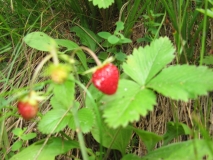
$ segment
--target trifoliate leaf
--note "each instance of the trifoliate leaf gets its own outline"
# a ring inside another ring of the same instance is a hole
[[[78,110],[77,114],[77,118],[78,118],[80,124],[80,128],[83,133],[87,133],[90,132],[90,131],[94,124],[95,119],[93,111],[89,108],[83,108],[79,110]],[[72,117],[69,122],[68,126],[72,129],[75,130],[76,128],[75,121],[74,123],[74,118]]]
[[[106,96],[102,99],[101,100],[102,106],[104,110],[103,117],[104,117],[107,124],[111,127],[116,128],[120,126],[124,126],[123,127],[127,126],[129,122],[137,121],[141,115],[144,116],[147,114],[148,110],[152,110],[154,105],[156,104],[156,96],[153,91],[140,87],[138,84],[132,81],[128,80],[120,80],[117,92],[112,96]]]
[[[208,91],[213,90],[213,72],[205,66],[198,66],[200,67],[185,65],[178,65],[176,66],[171,66],[165,69],[158,75],[148,83],[147,87],[149,87],[166,96],[176,100],[180,100],[187,101],[188,99],[192,99],[197,98],[198,95],[206,95]]]
[[[108,8],[113,2],[114,4],[114,0],[90,0],[88,1],[92,1],[94,6],[98,5],[98,8]]]
[[[49,139],[47,143],[41,151],[41,152],[37,158],[37,160],[55,160],[55,156],[62,154],[63,154],[74,148],[79,148],[79,146],[78,142],[69,140],[62,139],[58,137],[57,138],[53,137]],[[40,140],[33,144],[28,147],[25,148],[18,153],[17,153],[9,160],[32,160],[36,158],[36,156],[42,147],[44,142],[44,140]]]
[[[161,38],[154,40],[149,46],[143,47],[145,48],[139,47],[138,49],[134,49],[133,54],[128,56],[127,62],[123,64],[123,66],[124,72],[128,75],[140,85],[144,85],[148,82],[161,70],[169,63],[173,60],[174,56],[174,52],[175,50],[170,40],[166,37],[162,38],[161,36]]]
[[[132,133],[132,128],[130,127],[114,129],[107,127],[106,123],[105,125],[100,126],[96,125],[93,127],[92,132],[91,130],[92,135],[96,141],[100,143],[100,132],[99,134],[100,128],[98,127],[101,127],[102,135],[102,145],[105,147],[113,149],[117,149],[118,150],[123,154],[125,153],[127,145],[129,144],[129,141],[131,137]]]
[[[193,140],[189,140],[185,142],[173,143],[169,145],[162,147],[154,151],[150,152],[141,159],[142,160],[157,160],[161,159],[166,160],[201,160],[205,157],[207,158],[205,159],[211,160],[213,157],[212,153],[207,144],[206,140],[203,140],[195,139]],[[211,142],[210,140],[209,145],[213,146],[212,140]]]
[[[48,134],[53,132],[53,133],[60,131],[66,127],[69,121],[72,116],[71,114],[68,114],[63,117],[63,116],[67,111],[63,109],[52,109],[54,110],[50,110],[47,114],[44,115],[38,125],[38,129],[41,130],[39,131],[45,134]],[[56,129],[53,131],[54,127]]]

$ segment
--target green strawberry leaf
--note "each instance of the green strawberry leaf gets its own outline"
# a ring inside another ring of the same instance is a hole
[[[209,91],[213,89],[213,72],[205,66],[198,66],[200,67],[185,65],[179,65],[175,66],[171,66],[162,70],[163,71],[148,83],[147,87],[149,87],[155,90],[165,96],[169,97],[173,99],[178,100],[188,101],[188,99],[194,99],[198,97],[196,96],[202,95],[206,95],[208,90]]]
[[[95,125],[91,131],[93,138],[98,142],[100,142],[100,135],[99,131],[100,131],[99,127],[101,127],[102,135],[102,145],[107,148],[116,149],[120,151],[124,156],[126,149],[126,148],[129,143],[132,133],[132,127],[130,127],[114,129],[107,127],[107,125],[103,125],[101,126]]]
[[[95,119],[93,111],[89,108],[83,108],[79,110],[78,109],[77,116],[80,124],[80,128],[83,133],[87,133],[90,132],[90,131],[92,128],[94,124]],[[68,125],[71,129],[76,130],[75,121],[74,123],[74,118],[72,117],[69,122]]]
[[[129,122],[131,122],[139,120],[140,116],[140,115],[145,116],[149,110],[151,111],[156,103],[156,96],[153,91],[149,90],[145,88],[141,88],[138,84],[132,81],[123,79],[119,81],[119,84],[117,92],[112,96],[104,96],[101,100],[102,107],[104,110],[103,117],[105,118],[105,122],[111,127],[116,128],[120,126],[124,126],[123,127],[127,126]]]
[[[72,149],[76,148],[80,148],[78,143],[79,142],[62,139],[58,137],[57,138],[53,137],[49,139],[47,143],[42,150],[37,159],[38,160],[55,160],[55,156],[66,153],[67,152]],[[28,147],[24,148],[23,150],[18,153],[17,153],[9,160],[33,160],[43,145],[44,141],[45,140],[40,140],[33,144]]]
[[[150,132],[138,129],[134,129],[134,130],[136,133],[140,138],[145,145],[149,153],[154,147],[155,147],[156,143],[162,140],[163,139],[162,136],[160,136],[152,132]]]
[[[191,133],[191,129],[186,125],[182,123],[176,122],[177,123],[173,122],[168,122],[167,125],[167,130],[163,137],[164,143],[164,145],[166,145],[173,139],[181,135],[190,135]]]
[[[128,56],[127,62],[123,64],[123,68],[125,73],[128,75],[139,84],[143,86],[144,85],[148,82],[160,71],[169,63],[173,60],[174,56],[174,52],[175,50],[170,40],[166,37],[162,38],[161,36],[161,38],[154,40],[149,46],[143,47],[145,48],[139,47],[138,49],[134,49],[133,54]]]
[[[70,114],[68,114],[63,117],[62,117],[67,111],[62,108],[60,109],[55,109],[51,110],[44,115],[38,125],[38,127],[39,131],[45,134],[55,133],[64,129],[68,124],[72,115]],[[54,132],[53,130],[54,128]]]
[[[62,107],[66,109],[70,107],[73,104],[75,91],[75,83],[73,81],[69,80],[66,81],[62,84],[54,84],[54,91],[53,89],[54,96],[52,100],[53,109],[54,108],[60,108]]]
[[[204,140],[195,139],[193,140],[189,140],[185,142],[174,143],[160,148],[154,151],[150,152],[140,160],[155,160],[159,159],[168,160],[201,160],[205,157],[209,157],[206,159],[213,159],[213,157],[212,153],[209,148],[206,141]],[[211,142],[207,142],[212,146],[213,146],[212,140]]]
[[[57,44],[54,39],[49,36],[46,34],[42,32],[33,32],[28,34],[23,38],[25,39],[23,39],[26,44],[32,48],[42,51],[49,51],[53,48],[58,48]]]
[[[88,1],[92,1],[94,6],[96,6],[97,4],[98,8],[104,8],[104,9],[109,7],[113,2],[114,4],[114,0],[100,0],[102,1],[98,0],[90,0]]]

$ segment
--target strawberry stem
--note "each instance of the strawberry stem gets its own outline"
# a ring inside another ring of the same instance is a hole
[[[50,55],[48,55],[45,57],[44,57],[35,70],[31,81],[30,84],[30,90],[32,90],[33,85],[36,79],[36,78],[38,75],[40,71],[46,62],[50,60],[52,57],[51,53]]]
[[[90,49],[86,47],[82,46],[80,46],[81,49],[86,51],[95,61],[98,66],[101,66],[102,63],[101,62],[98,58],[96,54]]]
[[[53,58],[53,62],[56,66],[57,65],[59,64],[59,60],[57,54],[57,49],[55,47],[50,50],[50,54],[51,54]]]

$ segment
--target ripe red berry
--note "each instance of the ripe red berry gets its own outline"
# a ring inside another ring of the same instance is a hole
[[[41,101],[42,97],[38,95],[37,94],[37,93],[33,91],[29,93],[30,94],[24,97],[20,100],[19,100],[17,105],[19,114],[26,120],[29,120],[33,118],[37,115],[38,109],[38,103],[40,99]]]
[[[31,103],[27,101],[25,102],[23,101],[19,101],[17,107],[18,105],[18,110],[20,115],[26,120],[29,120],[33,118],[37,115],[38,109],[38,104],[31,104]]]
[[[102,92],[106,94],[111,95],[115,93],[117,89],[118,86],[119,74],[118,68],[114,65],[110,63],[109,63],[107,64],[106,64],[100,68],[99,68],[93,73],[92,77],[92,81],[95,87],[99,89]]]

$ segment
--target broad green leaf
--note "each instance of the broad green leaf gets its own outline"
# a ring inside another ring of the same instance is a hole
[[[28,140],[32,139],[36,137],[36,133],[30,133],[26,134],[23,134],[20,138],[24,140]]]
[[[118,43],[120,39],[116,36],[114,35],[110,35],[112,36],[109,36],[107,40],[108,40],[109,43],[114,44]]]
[[[15,141],[17,142],[13,143],[12,147],[12,151],[16,151],[20,149],[22,146],[23,142],[19,140],[20,141]]]
[[[148,112],[148,110],[152,110],[154,105],[156,104],[156,96],[153,91],[140,87],[138,84],[132,81],[128,80],[120,80],[117,92],[112,96],[105,96],[101,99],[102,107],[104,110],[103,117],[105,118],[105,122],[111,127],[116,128],[120,126],[124,127],[128,125],[128,123],[139,120],[140,116],[145,116]]]
[[[154,148],[157,143],[158,142],[162,140],[162,136],[160,136],[152,132],[150,132],[138,129],[134,129],[134,130],[136,133],[140,138],[145,145],[149,153],[153,148]]]
[[[107,127],[106,123],[105,125],[100,126],[98,126],[103,128],[101,128],[102,134],[102,145],[107,148],[115,149],[119,150],[122,154],[124,154],[127,146],[129,143],[132,133],[132,127],[130,127],[114,129]],[[92,135],[97,142],[100,142],[100,136],[99,131],[100,131],[97,125],[95,125],[91,131]]]
[[[42,32],[33,32],[28,34],[23,38],[25,39],[23,39],[26,44],[32,48],[43,51],[49,51],[53,49],[54,48],[58,48],[57,44],[54,39],[49,36],[46,34]]]
[[[167,125],[167,130],[163,137],[164,143],[164,145],[166,145],[173,139],[181,135],[190,135],[191,133],[191,132],[190,128],[186,125],[182,123],[176,122],[177,123],[173,122],[168,122]]]
[[[19,137],[25,132],[20,128],[16,128],[12,130],[13,134],[17,136],[18,137]]]
[[[162,38],[162,37],[158,39],[151,42],[150,46],[147,46],[143,48],[141,47],[137,48],[139,49],[134,49],[133,54],[128,56],[127,61],[123,65],[124,72],[128,75],[139,84],[143,86],[144,85],[148,82],[161,70],[169,63],[173,60],[174,56],[174,52],[175,50],[170,40],[166,37]]]
[[[70,118],[73,116],[70,114],[68,114],[62,118],[62,117],[67,111],[63,109],[54,109],[49,111],[42,117],[42,118],[38,125],[38,127],[39,131],[45,134],[49,134],[53,132],[53,133],[63,130],[68,124],[70,120]],[[52,130],[55,129],[54,131]]]
[[[207,144],[205,140],[200,140],[197,139],[193,140],[189,140],[185,142],[173,143],[173,144],[162,147],[154,151],[150,152],[140,160],[161,160],[159,159],[168,160],[201,160],[204,158],[202,157],[207,157],[208,160],[212,160],[213,156],[210,150],[209,149]],[[213,143],[212,142],[208,142],[212,145],[210,146],[213,146]]]
[[[83,108],[79,110],[78,110],[77,114],[80,125],[80,128],[83,133],[87,133],[90,132],[90,131],[92,128],[94,124],[95,119],[93,111],[89,108]],[[76,128],[74,120],[74,118],[72,117],[69,122],[68,125],[71,129],[75,130]]]
[[[55,101],[54,105],[56,102],[57,101],[61,104],[60,106],[52,106],[55,108],[61,108],[61,107],[62,104],[63,108],[68,108],[73,104],[75,91],[75,83],[73,82],[74,81],[68,80],[66,81],[62,84],[54,84],[54,91],[53,89],[54,95],[54,103]]]
[[[56,138],[50,138],[47,143],[42,150],[37,160],[55,160],[55,156],[62,154],[63,154],[74,148],[79,148],[78,142],[74,141],[64,140],[66,139],[61,139],[58,137]],[[34,160],[35,158],[35,157],[41,148],[44,142],[44,140],[42,140],[35,143],[24,149],[20,152],[14,155],[10,160]]]
[[[203,63],[208,65],[212,65],[213,63],[213,56],[205,56],[203,60]]]
[[[141,158],[134,154],[128,154],[124,156],[123,156],[121,160],[141,160]]]
[[[112,35],[108,32],[99,32],[98,35],[99,36],[104,39],[107,39]]]
[[[114,0],[100,0],[102,1],[98,0],[90,0],[88,1],[92,1],[94,6],[96,6],[97,4],[98,8],[104,8],[104,9],[109,7],[113,2],[114,4]]]
[[[81,28],[77,26],[75,26],[70,29],[71,32],[75,32],[76,34],[80,39],[82,44],[83,44],[88,47],[92,50],[94,51],[96,50],[97,42],[100,42],[101,40],[101,38],[99,37],[94,33],[90,30],[86,28],[81,27]]]
[[[205,66],[198,66],[200,67],[185,65],[178,65],[174,66],[171,66],[167,68],[166,68],[153,79],[148,83],[147,87],[149,87],[166,96],[176,100],[181,100],[186,101],[191,98],[193,98],[191,99],[197,98],[198,95],[206,95],[208,90],[209,91],[213,90],[213,72]]]
[[[86,57],[85,53],[81,50],[77,44],[72,41],[64,39],[55,39],[56,43],[60,46],[66,47],[68,49],[65,51],[71,51],[76,50],[76,55],[77,55],[85,70],[86,70],[88,69]]]

